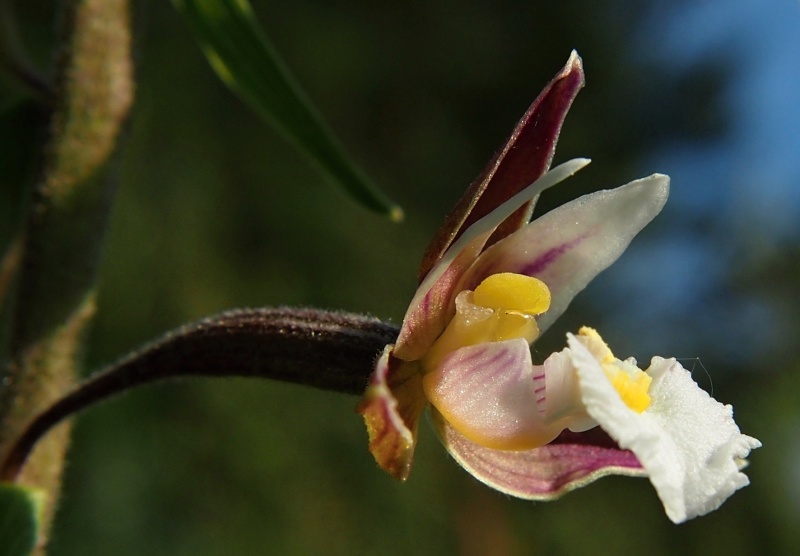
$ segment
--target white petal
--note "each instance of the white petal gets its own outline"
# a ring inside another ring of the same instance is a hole
[[[542,333],[561,315],[576,294],[582,290],[597,274],[609,266],[621,255],[635,235],[659,213],[666,201],[669,189],[669,178],[658,173],[620,187],[583,196],[546,214],[487,249],[466,272],[457,288],[472,290],[489,275],[501,272],[511,272],[537,277],[546,283],[551,291],[552,299],[550,309],[537,320]]]
[[[543,369],[546,379],[546,397],[544,402],[546,422],[551,423],[558,423],[561,429],[567,428],[573,432],[582,432],[595,427],[599,424],[587,414],[581,398],[581,394],[577,374],[572,363],[569,348],[549,355],[541,367],[534,367],[534,369]]]
[[[484,243],[498,226],[521,206],[528,201],[538,196],[541,192],[571,176],[590,163],[589,159],[578,158],[570,160],[550,170],[529,186],[515,195],[469,227],[464,233],[445,253],[437,264],[426,277],[419,289],[436,280],[441,273],[447,268],[452,260],[467,246],[473,242],[475,238],[485,236]]]
[[[741,434],[732,417],[731,407],[720,404],[697,386],[687,371],[673,359],[654,358],[647,372],[654,378],[650,388],[651,404],[641,415],[627,407],[611,385],[597,361],[579,339],[569,333],[568,337],[573,363],[577,369],[584,402],[588,412],[621,447],[632,450],[647,472],[671,520],[676,523],[713,511],[738,489],[749,484],[748,478],[740,470],[740,464],[751,450],[761,445],[758,440]]]
[[[407,310],[395,349],[395,356],[410,361],[421,357],[444,329],[453,309],[453,299],[463,288],[455,288],[463,274],[473,263],[492,234],[500,224],[526,202],[536,197],[544,190],[571,176],[589,163],[589,159],[574,159],[553,168],[529,186],[471,225],[457,241],[452,244],[419,286]]]

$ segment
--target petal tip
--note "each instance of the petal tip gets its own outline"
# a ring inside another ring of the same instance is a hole
[[[644,180],[648,180],[652,185],[651,188],[656,188],[657,192],[656,196],[661,207],[665,206],[670,190],[670,185],[671,181],[668,175],[657,173],[655,173]]]
[[[578,80],[576,90],[582,88],[585,84],[585,76],[582,59],[575,49],[573,49],[570,54],[568,59],[565,65],[562,69],[560,73],[556,76],[556,80],[563,79],[573,76],[577,76]]]
[[[651,180],[654,183],[663,188],[668,189],[670,185],[671,181],[670,177],[668,175],[659,173],[655,173],[645,179]]]
[[[572,71],[579,71],[583,74],[583,64],[582,59],[575,48],[571,52],[567,62],[565,66],[565,70]]]
[[[407,479],[410,473],[415,441],[413,432],[408,429],[396,415],[396,403],[386,391],[377,391],[370,387],[356,410],[364,419],[367,429],[369,440],[369,448],[378,465],[394,478],[403,481]]]
[[[421,388],[421,380],[414,367],[405,366],[403,362],[392,357],[393,346],[386,347],[383,353],[377,362],[368,387],[356,411],[363,417],[369,437],[369,449],[379,466],[394,478],[403,481],[407,480],[411,469],[416,442],[418,419],[426,403]]]

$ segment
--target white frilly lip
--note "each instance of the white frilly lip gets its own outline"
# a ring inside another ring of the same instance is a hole
[[[676,524],[715,510],[737,490],[749,484],[748,477],[740,471],[750,451],[762,445],[757,439],[742,434],[733,419],[731,406],[722,404],[713,399],[694,382],[689,372],[674,359],[654,357],[647,372],[653,379],[649,391],[652,404],[641,414],[630,409],[621,399],[609,381],[597,360],[586,346],[574,335],[568,334],[570,356],[578,374],[582,398],[588,413],[622,448],[631,450],[641,463],[655,488],[669,518]]]

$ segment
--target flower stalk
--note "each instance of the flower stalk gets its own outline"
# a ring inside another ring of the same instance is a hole
[[[0,481],[15,481],[37,441],[64,419],[113,396],[143,385],[179,377],[257,377],[305,385],[325,390],[355,395],[363,392],[376,357],[385,344],[396,340],[398,329],[377,319],[350,313],[294,308],[266,308],[233,310],[180,328],[92,376],[33,420],[15,443],[0,467]]]

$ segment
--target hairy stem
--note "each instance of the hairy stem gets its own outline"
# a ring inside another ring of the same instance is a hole
[[[110,397],[139,386],[176,377],[193,376],[216,377],[256,377],[290,382],[343,393],[358,394],[363,392],[377,356],[386,344],[394,342],[399,329],[376,319],[359,315],[310,309],[277,308],[235,310],[180,328],[96,374],[67,395],[56,402],[32,421],[14,445],[0,468],[0,481],[15,481],[34,446],[47,432],[64,419]]]
[[[31,419],[69,391],[76,381],[85,332],[95,310],[94,286],[115,187],[112,169],[133,100],[133,74],[128,0],[64,0],[62,33],[59,40],[59,57],[39,176],[28,207],[12,298],[8,299],[9,315],[8,335],[7,360],[0,361],[0,457],[9,450]],[[42,528],[46,532],[58,498],[64,456],[68,441],[68,430],[64,428],[40,445],[26,469],[23,483],[41,489],[48,497]]]

